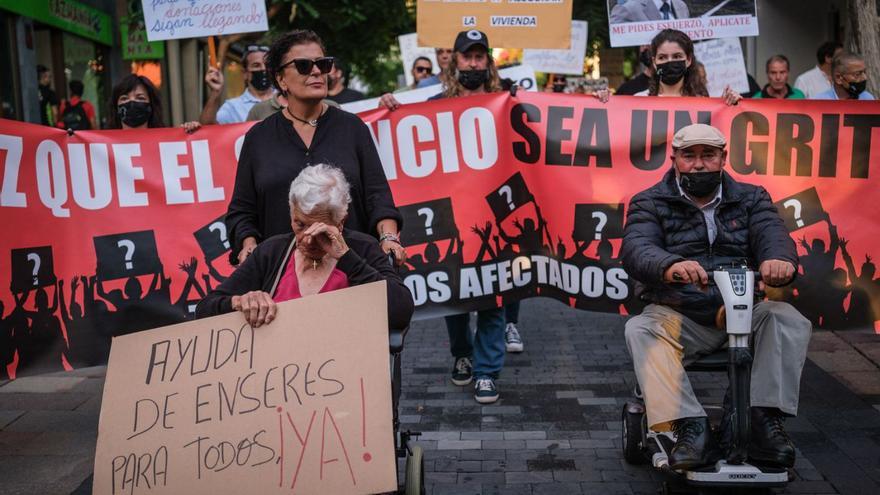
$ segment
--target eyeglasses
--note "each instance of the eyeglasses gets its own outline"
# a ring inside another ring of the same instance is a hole
[[[283,64],[279,67],[279,73],[292,64],[300,75],[309,75],[312,71],[313,66],[317,66],[321,74],[327,74],[332,70],[335,63],[335,57],[322,57],[317,59],[295,58]]]
[[[432,68],[430,67],[415,67],[414,70],[418,73],[430,73],[432,70]]]

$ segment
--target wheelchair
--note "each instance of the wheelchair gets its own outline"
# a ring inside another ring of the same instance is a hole
[[[399,409],[402,381],[401,358],[405,337],[408,332],[408,327],[401,330],[391,330],[389,336],[393,425],[393,431],[395,439],[395,449],[396,459],[405,459],[405,467],[403,485],[398,474],[398,493],[408,495],[421,495],[426,493],[424,474],[424,452],[422,447],[412,440],[422,433],[408,430],[400,431]]]
[[[686,372],[712,372],[727,371],[729,382],[732,442],[724,458],[713,465],[690,470],[672,470],[667,461],[676,439],[673,433],[653,431],[649,427],[644,403],[638,384],[635,389],[635,400],[625,404],[622,411],[622,443],[623,457],[629,464],[636,465],[651,463],[654,468],[669,475],[671,481],[663,484],[663,493],[672,493],[683,486],[708,487],[782,487],[789,481],[788,469],[768,466],[757,466],[747,462],[750,437],[750,386],[752,357],[750,344],[752,312],[755,299],[754,286],[760,275],[743,266],[718,267],[708,278],[717,285],[723,296],[726,315],[726,331],[728,335],[728,347],[702,357],[685,367]]]

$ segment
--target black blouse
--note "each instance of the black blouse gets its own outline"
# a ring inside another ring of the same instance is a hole
[[[246,134],[240,154],[233,193],[225,219],[227,230],[232,246],[230,261],[235,264],[244,239],[253,236],[259,242],[274,235],[291,232],[288,194],[291,183],[305,167],[324,163],[340,167],[351,186],[350,194],[352,199],[344,227],[375,236],[377,223],[384,219],[394,219],[402,228],[402,218],[396,207],[376,149],[366,124],[357,116],[334,107],[329,107],[319,119],[311,145],[307,147],[288,120],[279,111],[255,125]]]

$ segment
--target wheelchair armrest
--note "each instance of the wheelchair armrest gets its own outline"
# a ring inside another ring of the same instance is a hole
[[[391,353],[399,353],[402,351],[406,334],[408,333],[409,328],[408,326],[402,329],[391,329],[389,332],[389,345]]]

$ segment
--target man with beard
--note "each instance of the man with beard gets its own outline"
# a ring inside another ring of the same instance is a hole
[[[241,58],[245,69],[244,78],[246,88],[240,96],[226,100],[220,107],[221,94],[224,84],[223,72],[216,68],[210,68],[204,79],[210,90],[208,98],[199,120],[200,124],[223,124],[245,122],[250,109],[261,101],[267,100],[273,96],[274,90],[266,69],[264,58],[268,50],[268,46],[249,45]]]
[[[505,320],[505,308],[492,307],[478,311],[476,334],[471,341],[469,333],[469,313],[446,316],[446,323],[450,341],[450,351],[454,359],[451,380],[455,385],[466,386],[475,381],[474,399],[482,405],[498,401],[499,395],[495,382],[502,371],[506,349],[512,344],[518,344],[516,353],[522,351],[522,342],[514,325],[515,335],[510,332]],[[445,81],[441,92],[429,99],[433,100],[483,94],[501,91],[501,83],[489,46],[488,39],[483,32],[475,30],[458,32],[454,45],[451,61],[441,74],[441,80]],[[380,105],[395,110],[401,105],[391,93],[381,96]]]

